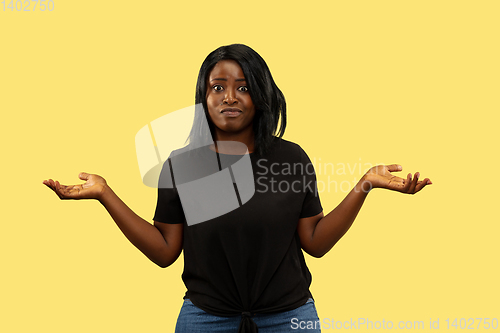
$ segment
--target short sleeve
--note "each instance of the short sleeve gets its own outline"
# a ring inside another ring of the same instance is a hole
[[[317,215],[323,211],[318,192],[317,187],[317,182],[314,167],[312,163],[307,155],[302,148],[299,147],[301,155],[301,162],[304,166],[303,171],[305,195],[301,210],[300,217],[301,218],[311,217]]]
[[[185,222],[185,217],[184,213],[178,192],[171,180],[171,174],[169,160],[164,163],[160,176],[158,190],[158,195],[156,208],[153,220],[159,222],[171,224],[179,224]]]

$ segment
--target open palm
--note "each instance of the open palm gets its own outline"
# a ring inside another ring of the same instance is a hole
[[[402,171],[402,165],[393,164],[391,165],[379,165],[371,168],[365,175],[365,179],[368,181],[372,188],[384,188],[404,193],[413,194],[417,193],[427,185],[433,183],[427,178],[421,181],[417,181],[421,173],[417,172],[413,178],[411,173],[407,175],[406,179],[393,175],[392,172]]]
[[[76,185],[62,185],[57,181],[51,179],[42,181],[46,185],[50,188],[58,195],[60,199],[99,199],[104,191],[106,184],[105,178],[95,174],[89,174],[83,172],[79,174],[79,178],[86,181],[85,183]]]

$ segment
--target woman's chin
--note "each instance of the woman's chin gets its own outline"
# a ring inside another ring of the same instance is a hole
[[[226,124],[223,126],[218,127],[219,130],[225,134],[237,134],[241,132],[242,132],[242,130],[241,126],[237,126],[236,124]]]

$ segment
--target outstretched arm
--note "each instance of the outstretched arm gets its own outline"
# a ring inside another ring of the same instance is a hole
[[[99,200],[109,213],[117,225],[130,242],[135,246],[152,261],[161,267],[166,267],[172,264],[178,257],[182,250],[183,228],[183,224],[170,224],[157,222],[153,225],[136,214],[119,198],[107,184],[103,177],[93,174],[81,173],[78,178],[87,181],[83,184],[68,186],[62,185],[52,179],[46,180],[43,183],[53,190],[61,199],[95,199]]]
[[[321,213],[315,216],[300,219],[297,228],[301,243],[302,248],[309,254],[315,257],[321,257],[328,252],[347,231],[353,223],[369,192],[374,188],[384,188],[410,194],[415,194],[428,184],[433,183],[427,178],[422,181],[418,181],[419,173],[416,173],[414,178],[410,173],[405,179],[392,175],[391,172],[402,171],[402,167],[398,164],[384,166],[375,166],[368,171],[340,204],[335,209],[325,216]]]

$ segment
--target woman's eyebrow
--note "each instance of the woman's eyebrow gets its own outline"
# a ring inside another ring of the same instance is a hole
[[[216,80],[227,81],[227,79],[225,78],[215,78],[209,81],[211,82]],[[239,78],[234,81],[246,81],[246,79],[244,78]]]

